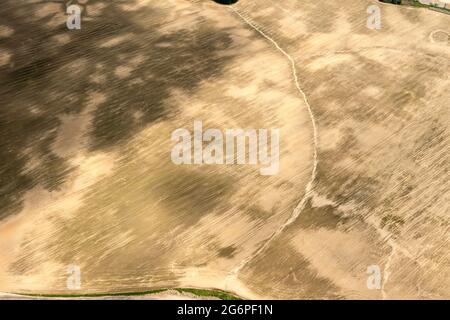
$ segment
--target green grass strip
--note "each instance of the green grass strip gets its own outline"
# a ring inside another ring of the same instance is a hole
[[[19,293],[19,295],[34,297],[58,298],[72,298],[93,297],[97,297],[120,296],[136,296],[149,295],[167,291],[167,289],[158,289],[154,290],[138,292],[134,292],[114,293],[103,293],[81,294],[37,294]]]
[[[181,293],[186,292],[186,293],[190,293],[200,297],[216,297],[222,300],[242,300],[242,299],[238,297],[223,291],[217,290],[196,289],[186,288],[176,288],[175,290]]]
[[[162,289],[158,289],[147,291],[134,292],[114,293],[103,293],[81,294],[43,294],[21,293],[15,293],[23,296],[35,297],[50,298],[97,298],[102,297],[139,296],[156,294],[170,290],[174,290],[180,293],[190,293],[196,296],[201,297],[214,297],[218,298],[222,300],[243,300],[238,297],[223,291],[217,290],[198,289],[184,288],[176,288],[172,289],[168,288],[164,288]]]

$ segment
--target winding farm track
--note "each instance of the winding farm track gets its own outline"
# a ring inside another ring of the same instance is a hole
[[[314,113],[310,105],[307,97],[300,85],[295,61],[276,41],[265,33],[260,26],[251,21],[247,15],[231,6],[229,10],[235,14],[249,26],[274,45],[274,47],[284,55],[289,61],[291,65],[294,82],[297,89],[301,95],[307,107],[311,121],[313,130],[313,166],[310,180],[306,186],[304,195],[292,213],[288,220],[287,220],[255,251],[230,272],[230,277],[236,276],[239,271],[243,269],[246,265],[267,248],[270,243],[290,225],[296,220],[303,210],[308,200],[312,195],[314,182],[317,174],[318,156],[318,152],[317,148],[318,144],[318,129]]]

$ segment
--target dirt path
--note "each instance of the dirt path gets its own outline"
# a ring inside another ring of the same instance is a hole
[[[308,113],[309,113],[313,130],[313,166],[310,180],[306,187],[304,195],[292,213],[288,220],[277,229],[263,244],[263,245],[246,258],[235,268],[230,273],[230,277],[235,277],[239,272],[243,268],[258,255],[264,251],[273,240],[298,218],[305,206],[307,201],[312,196],[314,181],[317,173],[318,157],[317,144],[318,146],[318,130],[316,120],[314,114],[307,97],[300,85],[297,73],[295,60],[273,39],[264,32],[261,27],[252,22],[247,15],[240,10],[233,7],[228,9],[238,16],[249,26],[274,45],[274,47],[286,57],[291,65],[293,79],[296,87],[303,99],[308,109]]]

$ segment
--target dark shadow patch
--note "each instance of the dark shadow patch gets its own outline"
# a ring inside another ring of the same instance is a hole
[[[392,214],[388,214],[384,216],[383,216],[380,223],[380,227],[387,230],[396,236],[398,236],[401,231],[402,227],[403,226],[405,222],[403,218]]]
[[[320,276],[307,259],[296,251],[292,246],[288,244],[284,236],[274,240],[266,251],[260,255],[244,268],[241,277],[250,288],[256,292],[264,296],[270,291],[271,296],[280,299],[339,299],[339,289],[328,279]]]
[[[218,252],[219,257],[226,258],[230,259],[231,258],[235,255],[236,247],[232,246],[228,246],[228,247],[221,248]]]
[[[161,203],[167,207],[169,212],[173,212],[177,213],[177,225],[183,224],[188,226],[194,224],[202,217],[216,209],[220,206],[228,206],[226,199],[228,199],[232,193],[236,182],[233,177],[221,174],[215,173],[214,176],[208,172],[196,172],[178,167],[177,172],[172,172],[161,176],[157,181],[153,181],[149,187],[158,197],[162,198]]]
[[[311,207],[311,200],[309,200],[302,212],[302,214],[298,217],[293,226],[297,226],[300,228],[310,229],[325,228],[331,230],[335,230],[341,225],[345,225],[349,220],[349,218],[343,217],[335,207],[329,205],[318,207]]]
[[[187,28],[164,35],[158,30],[166,17],[152,8],[132,12],[120,9],[127,1],[89,1],[89,5],[100,4],[105,6],[101,14],[92,19],[82,20],[82,30],[67,30],[64,19],[65,5],[61,2],[62,22],[56,27],[47,26],[54,14],[37,20],[32,14],[46,2],[27,4],[10,0],[5,0],[0,9],[0,24],[9,25],[14,31],[13,36],[0,40],[0,46],[12,53],[11,63],[7,66],[0,67],[0,98],[3,104],[0,110],[0,179],[1,183],[0,208],[0,219],[20,211],[23,194],[39,183],[52,191],[62,185],[70,169],[65,158],[59,157],[50,150],[61,124],[59,118],[63,114],[78,114],[86,108],[89,91],[101,92],[107,99],[94,113],[94,119],[89,134],[89,147],[92,151],[109,149],[125,143],[137,132],[145,127],[174,115],[181,106],[169,106],[166,101],[172,91],[177,89],[192,93],[203,79],[219,75],[223,68],[232,57],[221,57],[220,53],[233,44],[229,34],[202,21],[196,24],[194,29]],[[134,58],[142,59],[127,78],[119,78],[115,72],[117,67],[126,65]],[[127,36],[124,42],[109,48],[100,48],[101,43],[119,36]],[[27,164],[31,157],[40,160],[39,168],[26,172]],[[99,73],[97,66],[102,64],[106,67],[99,72],[105,81],[100,83],[91,82],[92,76]],[[66,43],[56,44],[51,37],[69,35],[71,40]],[[143,24],[142,19],[147,19],[149,23]],[[134,117],[139,112],[139,118]]]
[[[238,2],[238,0],[212,0],[216,3],[220,4],[229,5],[234,4]]]

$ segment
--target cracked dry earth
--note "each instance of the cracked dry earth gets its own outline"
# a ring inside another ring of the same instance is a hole
[[[432,34],[450,32],[450,16],[428,10],[381,4],[382,30],[367,29],[367,7],[377,1],[350,0],[317,2],[308,0],[241,0],[231,8],[206,0],[147,1],[143,0],[116,1],[88,0],[80,30],[68,30],[62,1],[3,1],[0,13],[0,291],[15,293],[72,293],[66,287],[68,265],[78,265],[81,270],[82,292],[120,292],[172,287],[219,288],[247,298],[293,299],[330,298],[407,299],[450,298],[449,205],[449,157],[450,45]],[[280,128],[280,170],[276,176],[261,176],[256,166],[176,166],[170,161],[171,132],[178,128],[192,129],[194,119],[211,128]],[[367,288],[367,267],[375,265],[381,269],[381,288]]]

